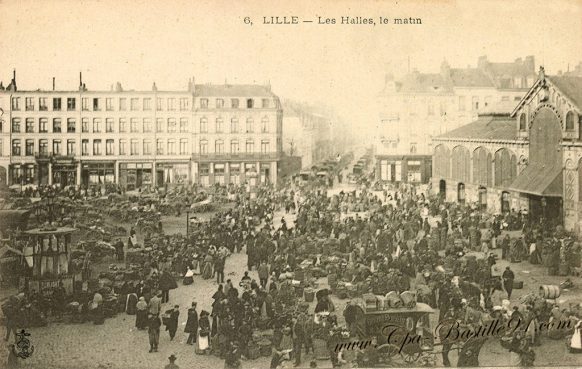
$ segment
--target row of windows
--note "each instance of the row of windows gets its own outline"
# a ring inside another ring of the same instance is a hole
[[[565,124],[565,130],[568,131],[574,131],[579,118],[578,118],[577,114],[573,111],[568,111],[566,115]],[[527,117],[526,113],[522,113],[519,117],[519,130],[522,131],[526,131],[527,127]],[[582,130],[580,134],[582,138]]]
[[[115,127],[116,124],[114,118],[106,118],[104,126],[102,118],[93,118],[91,122],[89,118],[82,118],[81,123],[81,132],[86,133],[90,132],[97,133],[105,132],[109,133],[116,132],[123,133],[127,132],[136,133],[142,132],[147,133],[153,130],[151,118],[130,118],[129,121],[125,118],[119,118],[117,121],[117,131]],[[189,132],[188,126],[189,122],[188,118],[180,118],[179,121],[175,118],[156,118],[156,132],[177,133],[175,132],[185,133]],[[70,133],[76,133],[76,118],[70,118],[66,119],[66,129],[63,125],[63,120],[60,118],[53,118],[50,132],[57,133],[65,132]],[[25,127],[22,127],[22,118],[12,118],[12,133],[18,133],[22,132],[31,133],[35,133],[35,118],[25,118]],[[38,118],[38,133],[49,133],[49,120],[46,118]],[[225,126],[223,118],[219,117],[215,119],[214,132],[219,133],[225,132]],[[200,133],[209,133],[209,128],[208,119],[204,117],[200,119]],[[232,118],[230,122],[230,133],[239,133],[239,122],[238,118]],[[267,133],[270,131],[268,117],[263,117],[261,121],[261,133]],[[254,119],[249,117],[246,121],[245,133],[254,133]]]
[[[128,110],[135,111],[147,111],[152,110],[152,98],[122,98],[81,98],[81,108],[85,111],[103,111],[101,110],[111,111],[115,110],[124,111]],[[26,111],[34,111],[36,108],[39,111],[49,111],[49,103],[52,99],[51,107],[53,111],[59,111],[64,110],[63,104],[65,98],[56,97],[56,98],[41,97],[37,98],[31,97],[24,97],[24,107]],[[177,109],[184,111],[190,109],[190,98],[164,98],[158,97],[156,100],[156,110],[160,111],[165,110],[171,111]],[[66,111],[74,111],[77,109],[77,97],[66,98]],[[12,110],[21,111],[22,97],[12,97]],[[235,109],[240,108],[240,104],[239,99],[235,98],[230,99],[230,108]],[[225,100],[221,98],[217,98],[214,102],[216,108],[225,108]],[[209,99],[203,97],[200,101],[200,107],[205,109],[209,107]],[[255,100],[251,98],[246,99],[246,108],[251,109],[255,107]],[[262,99],[262,108],[270,108],[270,99]]]
[[[486,96],[483,100],[483,105],[480,105],[481,99],[477,96],[472,96],[471,101],[471,110],[478,110],[482,107],[487,107],[491,105],[492,101],[492,96]],[[466,96],[459,96],[458,99],[459,104],[458,109],[460,111],[466,111]],[[504,102],[510,100],[510,96],[502,96],[500,100]],[[514,101],[521,101],[521,96],[514,96]]]
[[[226,153],[225,148],[225,144],[223,140],[214,140],[214,154],[222,154]],[[230,154],[236,154],[240,153],[240,144],[238,140],[230,140]],[[209,153],[209,145],[208,140],[201,140],[199,144],[199,153],[203,155]],[[255,142],[251,139],[247,139],[245,143],[245,153],[255,153]],[[270,141],[268,140],[261,140],[260,152],[264,154],[271,152]]]
[[[235,109],[240,108],[240,102],[238,98],[230,99],[230,108]],[[221,98],[217,98],[215,101],[215,108],[225,108],[225,100]],[[204,109],[209,108],[209,99],[205,98],[200,98],[200,107]],[[249,109],[255,108],[255,100],[251,98],[246,99],[246,108]],[[261,102],[262,103],[261,108],[270,108],[270,99],[262,99]]]
[[[94,155],[153,155],[153,143],[150,139],[141,141],[136,139],[126,140],[122,139],[118,140],[118,149],[116,154],[115,149],[115,140],[111,139],[104,140],[98,139],[92,140],[92,151],[90,151],[90,140],[84,138],[81,142],[81,155],[86,156],[91,154]],[[12,142],[12,156],[32,156],[37,155],[45,157],[49,155],[49,140],[44,139],[38,140],[38,151],[35,151],[35,140],[24,140],[24,152],[22,152],[21,139],[14,139]],[[187,139],[171,140],[156,140],[156,155],[173,155],[178,154],[183,155],[189,153]],[[52,140],[52,149],[51,154],[58,156],[62,155],[73,156],[77,154],[76,149],[76,139],[66,140],[66,149],[63,140]],[[225,144],[223,140],[216,140],[214,143],[214,153],[219,154],[226,153],[225,148]],[[199,154],[209,154],[209,145],[208,140],[201,140],[199,144]],[[230,140],[230,154],[236,154],[240,153],[240,145],[238,140]],[[249,138],[245,143],[245,153],[255,153],[255,141]],[[261,153],[269,153],[271,149],[269,140],[261,140]],[[102,151],[103,147],[103,141],[105,141],[105,152]],[[140,145],[142,149],[140,153]]]

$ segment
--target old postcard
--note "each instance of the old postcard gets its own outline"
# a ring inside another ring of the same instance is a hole
[[[582,355],[582,0],[231,1],[223,0],[0,0],[0,325],[4,344],[0,348],[0,367],[45,369],[312,368],[456,367],[581,367]]]

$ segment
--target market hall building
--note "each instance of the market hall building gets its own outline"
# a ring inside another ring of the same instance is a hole
[[[534,218],[558,219],[568,230],[580,231],[582,216],[582,129],[581,113],[582,105],[582,77],[572,76],[546,76],[541,66],[538,80],[509,114],[492,111],[481,115],[474,122],[434,138],[433,167],[433,176],[431,180],[433,191],[441,194],[449,201],[476,203],[494,213],[525,210]]]

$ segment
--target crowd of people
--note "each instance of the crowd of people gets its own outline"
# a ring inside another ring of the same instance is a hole
[[[356,329],[355,300],[351,301],[343,312],[336,311],[333,294],[346,284],[357,286],[358,292],[383,296],[391,293],[413,292],[416,300],[439,310],[439,321],[450,320],[469,328],[481,326],[492,319],[542,321],[551,316],[578,321],[580,314],[550,306],[511,300],[516,277],[511,267],[499,265],[525,261],[535,264],[545,263],[550,274],[559,272],[565,263],[570,270],[576,267],[577,243],[559,227],[548,227],[531,220],[522,212],[511,211],[502,215],[490,216],[471,204],[447,203],[440,197],[412,185],[382,186],[380,191],[374,191],[370,180],[361,180],[359,188],[331,194],[327,191],[335,179],[330,177],[330,183],[301,187],[291,183],[276,189],[271,186],[262,186],[251,200],[243,187],[234,190],[235,208],[217,213],[207,222],[192,223],[188,235],[151,234],[144,239],[146,258],[133,280],[106,284],[96,291],[86,284],[69,298],[53,293],[60,305],[72,302],[80,321],[91,320],[100,325],[113,309],[134,315],[136,331],[148,331],[150,353],[158,352],[160,332],[164,326],[172,341],[179,328],[180,306],[173,304],[170,291],[178,288],[177,279],[184,285],[196,284],[197,278],[216,279],[217,286],[211,306],[200,309],[197,300],[187,307],[184,333],[197,354],[215,354],[225,359],[225,368],[239,368],[241,359],[253,359],[257,332],[272,329],[271,343],[272,351],[271,368],[276,368],[287,358],[297,366],[302,364],[302,354],[318,350],[315,338],[325,341],[325,351],[334,367],[343,364],[344,356],[335,350],[337,342],[347,339],[366,339],[365,333]],[[532,347],[540,343],[540,331],[527,325],[505,336],[502,344],[512,355],[512,365],[531,365],[536,357]],[[296,283],[306,270],[326,277],[329,288],[320,288],[314,306],[299,302]],[[247,271],[240,280],[229,279],[225,261],[233,254],[243,252],[247,255]],[[30,307],[35,297],[21,295],[5,315],[10,328],[22,327],[19,317],[24,306]],[[485,343],[471,341],[472,349],[461,350],[458,365],[471,366],[478,364],[479,349]],[[449,353],[457,343],[443,341],[442,364],[450,367]],[[291,215],[294,221],[274,219],[277,212]],[[360,350],[357,355],[370,355],[370,351]],[[109,303],[115,295],[115,306]],[[501,249],[500,261],[496,249]]]

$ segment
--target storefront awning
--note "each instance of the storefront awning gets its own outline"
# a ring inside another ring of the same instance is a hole
[[[539,164],[535,164],[531,163],[521,172],[509,187],[510,190],[533,195],[548,197],[562,197],[563,189],[562,166],[547,166]]]

